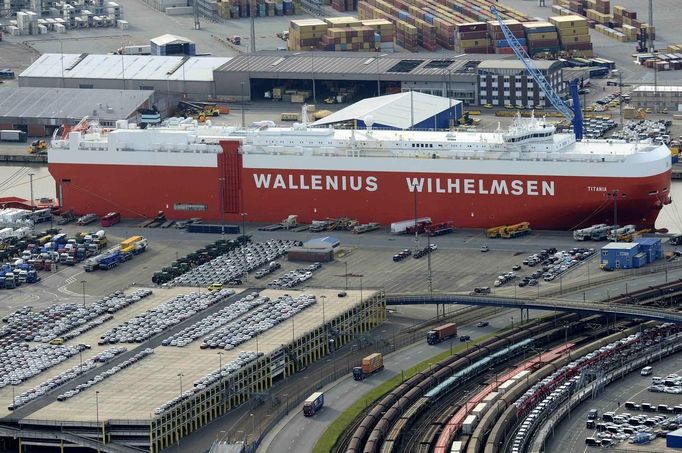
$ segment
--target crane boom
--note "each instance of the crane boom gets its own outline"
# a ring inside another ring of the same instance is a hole
[[[538,68],[520,43],[505,23],[496,7],[493,4],[490,8],[491,12],[499,23],[506,40],[519,60],[521,61],[528,72],[533,79],[545,94],[555,108],[573,123],[575,133],[578,140],[582,139],[582,116],[580,113],[579,97],[577,95],[577,84],[573,83],[571,88],[573,93],[574,108],[577,107],[575,112],[561,99]],[[575,104],[577,98],[578,104]]]

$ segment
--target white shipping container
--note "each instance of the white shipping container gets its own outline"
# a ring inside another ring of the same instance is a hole
[[[523,379],[530,374],[530,371],[526,370],[524,370],[518,373],[519,374],[514,375],[512,379],[516,380],[518,381]]]
[[[391,224],[391,233],[397,234],[404,233],[408,227],[413,226],[417,223],[431,221],[432,218],[425,217],[416,219],[414,219],[395,222]]]
[[[54,31],[58,33],[65,33],[66,29],[66,27],[62,24],[57,23],[55,24],[54,25]]]
[[[506,392],[512,387],[515,385],[515,381],[510,379],[511,380],[506,381],[498,387],[498,391],[500,394],[504,394]]]
[[[19,28],[15,26],[9,26],[8,25],[7,30],[11,36],[17,36],[21,35],[21,32]]]
[[[129,25],[128,21],[124,20],[118,20],[117,23],[117,27],[121,29],[128,29]]]
[[[496,401],[499,396],[499,392],[492,392],[488,394],[482,401],[487,403],[491,403],[495,401]]]
[[[46,26],[44,25],[38,25],[38,34],[47,34],[48,30]]]
[[[487,406],[487,403],[486,403],[480,402],[482,403],[477,404],[475,408],[472,411],[472,415],[476,415],[477,417],[481,417],[485,411]]]
[[[477,425],[477,417],[474,415],[468,415],[463,422],[462,427],[462,432],[465,434],[472,434],[474,431]]]
[[[450,453],[462,453],[464,450],[464,445],[462,441],[454,441],[450,450]]]

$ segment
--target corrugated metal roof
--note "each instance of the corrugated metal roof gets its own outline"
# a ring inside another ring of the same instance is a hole
[[[416,68],[404,74],[417,75],[437,75],[441,77],[449,72],[455,73],[463,70],[470,61],[479,61],[492,58],[496,61],[516,57],[512,56],[486,55],[469,55],[465,56],[444,54],[426,58],[412,54],[382,54],[363,52],[277,52],[273,53],[265,53],[238,55],[218,69],[225,72],[265,72],[288,73],[343,74],[370,74],[374,76],[378,74],[397,74],[388,71],[402,60],[415,60],[421,62]],[[452,60],[452,63],[444,67],[429,67],[432,61]]]
[[[153,91],[143,90],[74,89],[70,88],[47,88],[19,87],[17,88],[0,88],[0,118],[52,118],[61,119],[68,118],[78,120],[86,116],[92,115],[95,109],[98,117],[107,120],[126,119],[149,98],[153,95]]]
[[[201,57],[113,55],[49,54],[43,54],[28,68],[21,73],[19,77],[27,77],[85,79],[120,79],[124,77],[129,80],[158,80],[213,81],[213,70],[230,61],[228,57]],[[62,76],[62,66],[64,70]]]
[[[415,125],[461,102],[456,100],[452,100],[445,97],[430,95],[418,92],[407,92],[364,99],[313,123],[315,125],[324,125],[355,120],[361,120],[366,122],[366,117],[371,117],[374,124],[404,129],[411,128],[412,115]]]
[[[150,42],[159,46],[172,44],[183,43],[194,43],[187,38],[171,34],[165,34],[151,39]]]
[[[655,92],[653,91],[659,92],[682,93],[682,86],[666,85],[660,85],[656,86],[652,85],[642,85],[636,87],[632,92]]]
[[[478,66],[479,69],[525,69],[524,64],[515,58],[514,59],[504,60],[492,60],[482,61]],[[534,60],[534,63],[537,68],[541,70],[546,70],[550,68],[554,65],[558,65],[562,64],[556,61],[542,60]]]

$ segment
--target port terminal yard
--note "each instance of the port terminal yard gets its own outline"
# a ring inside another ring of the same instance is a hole
[[[378,349],[387,352],[423,346],[423,330],[445,318],[455,318],[459,323],[487,316],[494,325],[489,328],[462,327],[470,334],[487,334],[521,320],[514,311],[490,306],[467,316],[469,308],[460,309],[448,304],[439,312],[439,321],[431,319],[437,308],[426,302],[426,259],[394,263],[391,258],[395,252],[409,246],[414,239],[376,231],[362,235],[334,231],[342,245],[336,261],[325,265],[300,289],[260,291],[265,295],[309,293],[316,295],[317,303],[259,337],[219,356],[214,349],[198,349],[199,341],[184,348],[158,347],[160,341],[187,324],[181,324],[146,343],[126,345],[131,355],[139,348],[155,347],[154,355],[64,402],[56,401],[56,392],[11,412],[0,406],[6,422],[25,431],[24,442],[44,442],[39,436],[62,425],[82,429],[80,445],[109,442],[112,449],[135,446],[154,451],[193,448],[199,437],[232,419],[250,443],[285,416],[287,404],[291,412],[298,411],[298,404],[312,388],[320,388],[338,378],[349,379],[349,372],[360,354]],[[15,294],[16,299],[0,301],[0,314],[6,315],[18,305],[28,304],[37,309],[57,301],[82,300],[82,291],[88,301],[119,289],[149,286],[152,273],[176,258],[216,239],[221,235],[194,235],[178,230],[140,229],[126,222],[107,229],[107,236],[114,242],[143,230],[150,243],[149,250],[126,265],[110,271],[85,275],[76,267],[62,267],[35,286]],[[509,267],[533,251],[550,245],[568,248],[576,243],[558,234],[540,232],[510,241],[489,241],[480,232],[458,231],[453,234],[432,239],[439,247],[432,255],[434,298],[455,292],[454,297],[466,298],[475,285],[489,284],[501,268]],[[552,282],[540,288],[540,301],[533,301],[537,287],[514,299],[512,287],[498,289],[493,298],[540,304],[550,297],[582,303],[584,290],[588,301],[603,299],[609,287],[612,295],[635,291],[665,279],[682,278],[676,262],[636,273],[627,273],[629,288],[616,273],[600,273],[595,259],[568,273],[562,285]],[[180,394],[180,379],[185,392],[200,377],[233,359],[241,351],[265,353],[264,357],[248,366],[257,372],[234,377],[240,385],[224,384],[210,396],[187,401],[164,414],[154,415],[155,408]],[[97,329],[90,330],[73,341],[91,344],[93,348],[84,358],[99,351],[96,339],[105,331],[176,295],[200,289],[152,287],[153,295],[115,314],[115,318]],[[72,358],[13,389],[18,394],[78,362],[79,357]],[[255,240],[286,237],[303,240],[317,236],[311,233],[259,232],[256,225],[247,225]],[[417,306],[385,306],[386,300],[407,293],[420,294],[424,300]],[[358,310],[373,313],[346,341],[339,338],[344,319],[351,324],[358,322]],[[272,378],[273,354],[285,361],[283,382]],[[413,361],[452,347],[448,343],[410,357]],[[257,290],[251,277],[238,292],[242,295]],[[11,401],[12,387],[0,389],[0,400]],[[289,271],[301,265],[283,260],[281,272]],[[484,241],[491,245],[491,252],[482,255],[479,248]],[[399,374],[388,358],[386,372]],[[296,353],[286,353],[293,337]],[[211,309],[200,313],[191,322],[209,315]],[[538,315],[533,305],[525,320]],[[62,439],[73,443],[72,433],[64,433]],[[356,354],[337,360],[338,356],[351,350]],[[591,284],[587,285],[587,266],[591,266]],[[83,228],[68,224],[64,229],[77,231]],[[335,344],[331,349],[327,335],[334,335]],[[129,357],[125,355],[105,366],[111,366]],[[354,310],[362,298],[368,306]],[[335,327],[325,334],[322,324]],[[541,309],[555,310],[548,302]],[[234,418],[246,414],[245,422]],[[203,425],[217,419],[208,429]],[[230,438],[239,437],[234,428]],[[87,280],[85,291],[80,280]],[[381,378],[381,373],[366,380]],[[284,344],[284,354],[277,356]],[[348,294],[339,298],[341,290]]]

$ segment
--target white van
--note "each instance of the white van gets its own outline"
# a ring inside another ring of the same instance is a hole
[[[641,376],[648,376],[652,374],[653,373],[653,369],[651,366],[647,366],[643,368],[642,369],[640,373]]]

